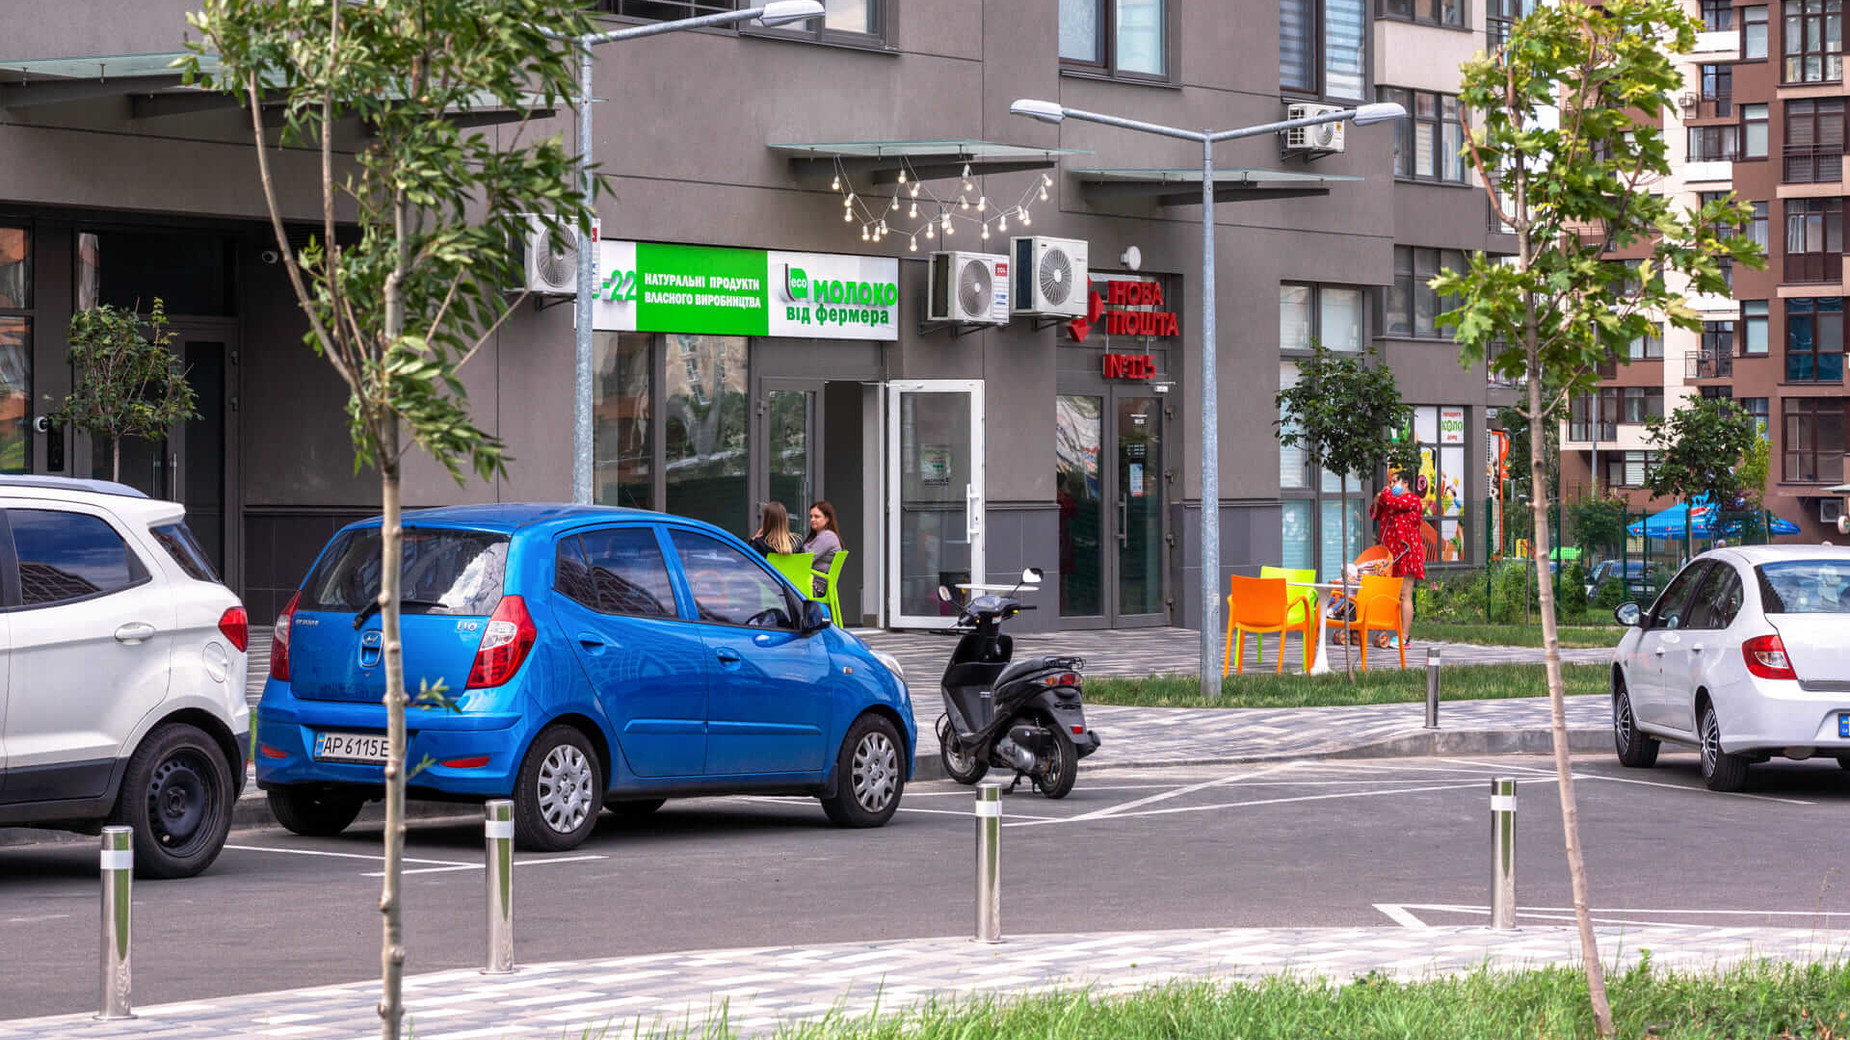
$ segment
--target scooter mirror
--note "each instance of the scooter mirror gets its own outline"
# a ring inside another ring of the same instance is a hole
[[[1031,584],[1038,583],[1042,580],[1044,572],[1041,568],[1035,567],[1028,567],[1022,573],[1021,580],[1023,584]]]
[[[938,597],[942,602],[949,603],[952,601],[952,596],[948,586],[940,585],[937,590]]]

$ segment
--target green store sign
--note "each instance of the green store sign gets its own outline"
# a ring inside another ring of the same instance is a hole
[[[898,283],[897,259],[618,241],[603,241],[599,249],[594,325],[599,330],[874,340],[897,340]]]

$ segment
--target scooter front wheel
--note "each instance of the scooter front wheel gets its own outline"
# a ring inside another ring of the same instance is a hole
[[[963,749],[959,744],[947,716],[940,715],[936,728],[939,745],[939,757],[947,775],[957,782],[967,785],[974,785],[987,774],[989,767],[987,760]]]

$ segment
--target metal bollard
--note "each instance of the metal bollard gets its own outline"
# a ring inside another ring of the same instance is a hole
[[[1426,653],[1426,717],[1424,728],[1431,729],[1439,729],[1440,674],[1441,660],[1441,650],[1437,647],[1428,647]]]
[[[487,953],[484,974],[508,974],[514,972],[512,858],[514,841],[513,802],[504,798],[485,802],[486,917]]]
[[[1499,777],[1492,780],[1491,808],[1492,814],[1493,863],[1491,894],[1491,928],[1502,930],[1515,929],[1516,888],[1515,883],[1515,830],[1517,802],[1515,777]]]
[[[131,936],[131,890],[133,867],[132,828],[125,826],[108,826],[102,830],[100,864],[102,886],[100,942],[100,1010],[96,1018],[104,1020],[132,1019]]]
[[[1000,864],[1001,784],[991,782],[979,785],[974,806],[976,826],[976,916],[975,941],[987,943],[1001,942],[1000,903]]]

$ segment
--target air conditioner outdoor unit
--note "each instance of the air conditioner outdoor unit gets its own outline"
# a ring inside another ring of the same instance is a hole
[[[1819,516],[1821,523],[1827,525],[1836,525],[1840,517],[1844,516],[1843,500],[1835,498],[1829,498],[1820,500]]]
[[[1340,121],[1289,129],[1285,133],[1285,150],[1295,152],[1318,152],[1339,153],[1344,151],[1345,123]],[[1314,104],[1293,104],[1288,106],[1287,118],[1293,120],[1317,116],[1342,110],[1337,106]]]
[[[1087,241],[1035,236],[1012,238],[1010,252],[1013,262],[1012,313],[1016,315],[1054,317],[1083,317],[1087,311],[1088,271],[1088,245]]]
[[[576,296],[578,256],[575,230],[569,225],[559,227],[556,232],[549,230],[539,215],[528,215],[524,246],[525,290],[532,294],[550,296]],[[592,242],[597,240],[598,224],[593,221]]]
[[[1009,300],[1009,258],[1001,255],[944,251],[930,254],[927,321],[967,324],[1006,325],[1010,319]]]

